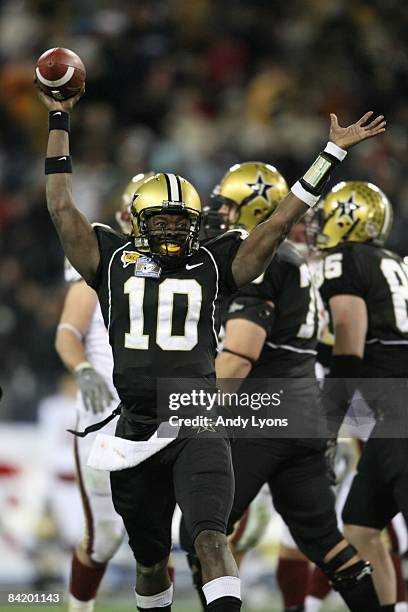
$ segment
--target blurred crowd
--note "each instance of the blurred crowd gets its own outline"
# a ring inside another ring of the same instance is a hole
[[[405,237],[408,232],[407,128],[408,124],[408,41],[406,34],[408,6],[398,0],[344,0],[296,2],[271,0],[148,0],[129,1],[79,0],[60,2],[45,0],[3,0],[0,4],[0,382],[6,391],[0,407],[1,418],[25,420],[34,419],[38,399],[52,392],[63,369],[54,351],[54,335],[64,295],[63,255],[46,210],[43,165],[47,135],[47,115],[36,96],[33,81],[35,60],[47,49],[57,46],[69,47],[81,56],[87,68],[87,91],[73,113],[71,147],[74,164],[74,194],[76,202],[90,220],[112,223],[122,190],[133,174],[149,169],[179,172],[194,183],[205,200],[228,166],[238,161],[257,160],[272,162],[291,183],[305,170],[327,139],[329,111],[337,112],[341,124],[352,122],[367,110],[385,114],[388,122],[387,134],[362,146],[347,158],[336,178],[370,180],[382,187],[392,200],[397,218],[389,245],[403,255],[408,254]]]

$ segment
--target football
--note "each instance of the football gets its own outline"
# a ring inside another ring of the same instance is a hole
[[[69,49],[57,47],[48,50],[41,55],[37,62],[35,72],[38,85],[44,92],[52,97],[56,100],[64,100],[76,95],[80,90],[86,78],[86,70],[82,61],[78,55]]]

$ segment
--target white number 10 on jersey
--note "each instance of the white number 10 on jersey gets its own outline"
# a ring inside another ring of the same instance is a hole
[[[186,351],[192,350],[198,342],[198,324],[200,316],[202,297],[202,289],[199,283],[193,279],[169,279],[164,280],[159,286],[159,292],[157,306],[156,344],[163,350]],[[124,293],[129,295],[129,307],[130,331],[125,334],[125,348],[141,350],[148,350],[150,336],[144,333],[144,318],[143,305],[145,289],[145,277],[130,277],[124,285]],[[187,295],[188,305],[184,326],[184,335],[172,335],[172,326],[174,307],[174,294]]]

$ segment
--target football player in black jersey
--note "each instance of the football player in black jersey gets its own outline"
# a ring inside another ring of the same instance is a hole
[[[324,282],[321,288],[322,295],[330,308],[335,337],[330,377],[334,379],[347,379],[347,383],[335,382],[327,388],[329,414],[342,417],[358,384],[377,418],[377,424],[363,452],[343,513],[346,535],[370,561],[374,568],[374,581],[384,609],[393,610],[396,599],[394,570],[389,555],[381,539],[381,531],[400,510],[408,521],[408,439],[382,437],[381,428],[388,425],[389,421],[400,414],[395,411],[406,403],[406,380],[408,373],[408,270],[402,259],[383,247],[392,223],[392,209],[389,199],[380,189],[371,183],[353,181],[336,185],[326,197],[321,210],[321,226],[317,241],[318,246],[327,253],[323,263]],[[382,379],[373,396],[372,379]],[[386,378],[398,379],[391,384]],[[398,430],[390,435],[398,436]]]
[[[303,400],[296,399],[297,409],[303,418],[319,406],[318,387],[309,384],[315,373],[319,297],[306,262],[290,241],[284,241],[265,272],[253,283],[244,287],[230,300],[225,319],[225,334],[223,348],[216,360],[217,377],[221,379],[261,378],[265,379],[282,378],[306,379],[302,387]],[[338,529],[333,496],[326,473],[325,440],[267,439],[238,438],[231,446],[236,485],[233,506],[230,518],[230,528],[239,520],[264,483],[268,483],[273,497],[275,507],[282,516],[301,550],[324,570],[352,609],[361,609],[362,602],[367,605],[366,592],[357,593],[360,589],[371,588],[371,576],[361,580],[367,568],[358,556],[356,549],[348,545]],[[232,168],[225,176],[218,187],[219,197],[234,202],[237,208],[237,222],[250,232],[273,211],[286,192],[286,183],[275,167],[260,163],[244,163]],[[345,574],[349,578],[347,587],[342,578]]]
[[[159,452],[150,439],[157,433],[156,388],[160,377],[195,377],[206,383],[213,381],[216,340],[213,328],[214,303],[218,293],[232,293],[263,273],[278,246],[294,223],[319,199],[322,188],[332,169],[346,154],[347,148],[386,130],[382,115],[373,120],[371,111],[347,128],[339,127],[336,115],[331,115],[330,141],[305,176],[297,182],[269,220],[256,228],[248,239],[241,242],[226,237],[200,248],[198,237],[201,216],[199,195],[188,181],[174,174],[159,174],[146,181],[134,196],[132,207],[133,237],[123,237],[108,228],[93,227],[74,205],[71,188],[71,162],[69,152],[69,112],[81,95],[59,102],[39,91],[39,97],[49,110],[49,139],[45,164],[47,204],[68,258],[84,279],[97,291],[113,351],[114,363],[114,382],[121,400],[121,415],[110,459],[115,467],[111,479],[114,504],[124,521],[137,563],[136,599],[139,610],[171,610],[172,588],[167,571],[167,561],[171,543],[171,521],[176,500],[181,508],[203,570],[204,589],[208,609],[226,612],[238,611],[241,607],[240,586],[237,569],[227,543],[225,531],[233,494],[233,481],[229,444],[221,434],[175,439]],[[99,450],[108,453],[106,440]],[[142,446],[134,443],[149,440]]]

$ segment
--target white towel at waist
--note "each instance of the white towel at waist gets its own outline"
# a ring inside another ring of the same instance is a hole
[[[177,438],[179,427],[173,427],[169,428],[168,423],[162,423],[156,432],[147,441],[133,441],[107,434],[98,433],[94,441],[87,462],[88,466],[98,470],[117,471],[136,466],[164,448]],[[164,436],[164,433],[171,431],[173,437],[157,437],[160,430]]]

